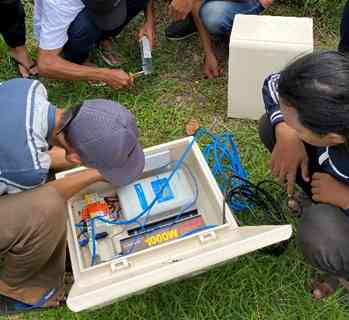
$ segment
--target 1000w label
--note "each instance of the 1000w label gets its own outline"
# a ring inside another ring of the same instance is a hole
[[[163,242],[165,242],[173,239],[179,237],[178,232],[176,229],[172,229],[164,232],[153,235],[145,239],[144,238],[145,243],[149,246],[152,246],[160,244]]]
[[[122,252],[128,252],[131,250],[135,252],[155,246],[182,237],[182,236],[191,232],[197,228],[199,228],[205,225],[203,218],[199,215],[186,219],[186,220],[174,223],[172,227],[164,227],[152,232],[147,233],[139,235],[132,236],[126,239],[122,239],[120,243],[122,248]]]

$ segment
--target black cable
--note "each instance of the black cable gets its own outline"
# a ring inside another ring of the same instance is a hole
[[[234,201],[239,201],[245,203],[252,213],[254,221],[251,221],[250,214],[244,222],[243,214],[235,215],[235,217],[240,225],[244,225],[249,223],[258,224],[287,224],[286,210],[281,206],[287,198],[287,194],[282,186],[275,182],[266,179],[255,184],[246,179],[233,174],[230,179],[232,185],[238,185],[225,192],[226,197],[225,199],[231,208]],[[261,250],[270,255],[279,256],[288,248],[288,241],[286,241]]]

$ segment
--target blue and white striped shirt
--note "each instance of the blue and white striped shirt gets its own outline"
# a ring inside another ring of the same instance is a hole
[[[24,79],[13,79],[0,84],[0,176],[0,195],[6,193],[14,193],[34,188],[45,183],[51,162],[48,152],[49,145],[46,139],[51,135],[55,125],[55,108],[47,99],[47,92],[45,88],[39,81]]]
[[[344,183],[349,184],[349,153],[347,148],[342,145],[336,145],[338,146],[324,147],[314,147],[316,151],[315,154],[318,164],[323,171],[331,175]],[[263,97],[267,114],[273,126],[285,120],[279,106],[279,100],[278,85],[280,74],[276,73],[266,78],[263,87]]]

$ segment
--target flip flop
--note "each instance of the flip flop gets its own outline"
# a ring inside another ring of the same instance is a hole
[[[113,67],[120,67],[121,65],[121,63],[120,62],[114,63],[110,60],[108,56],[110,55],[114,55],[114,50],[111,48],[104,48],[100,46],[101,47],[97,48],[97,52],[99,56],[108,66]],[[117,56],[116,59],[118,59]]]
[[[108,66],[113,67],[117,67],[121,66],[121,63],[112,63],[112,61],[108,58],[108,54],[112,54],[114,52],[110,49],[100,48],[97,51],[99,56]]]
[[[0,294],[0,315],[11,315],[31,311],[36,311],[48,309],[56,307],[64,303],[64,301],[60,301],[56,306],[52,306],[44,307],[45,304],[56,294],[58,289],[50,289],[33,305],[27,304],[11,298],[7,296]]]
[[[36,61],[32,62],[34,63],[28,67],[27,67],[20,62],[16,59],[13,57],[11,57],[11,61],[12,60],[14,64],[17,64],[18,72],[18,73],[21,78],[28,79],[37,79],[39,75],[39,73],[32,73],[31,70],[37,66],[37,65]],[[30,76],[26,76],[28,77],[23,76],[19,70],[19,66],[21,66],[26,70],[29,75]]]

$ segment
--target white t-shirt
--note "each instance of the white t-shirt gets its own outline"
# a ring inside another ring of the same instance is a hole
[[[49,50],[62,48],[68,40],[68,29],[70,25],[81,11],[85,7],[81,0],[35,0],[34,15],[34,34],[39,43],[39,48]]]

